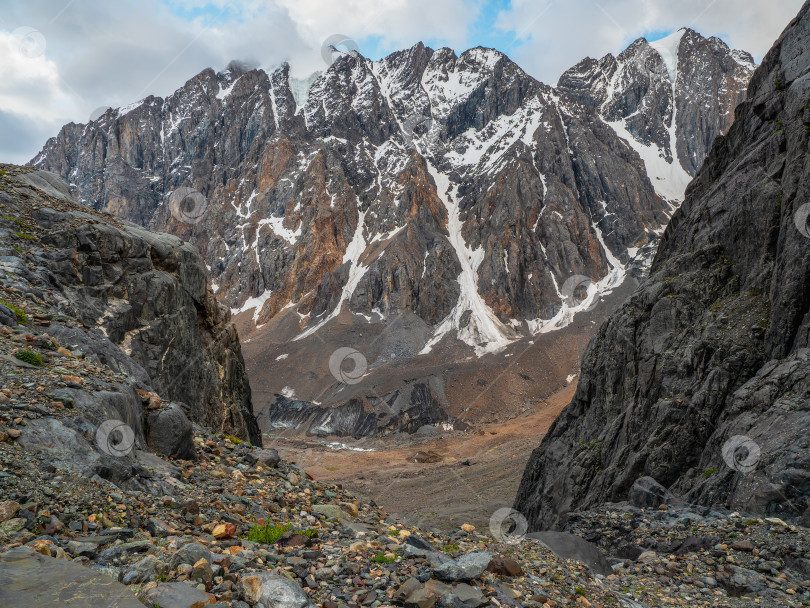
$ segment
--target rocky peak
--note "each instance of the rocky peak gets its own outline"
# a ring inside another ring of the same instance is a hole
[[[686,186],[697,171],[716,137],[726,132],[734,120],[734,109],[744,99],[746,87],[755,66],[751,54],[731,49],[719,38],[706,38],[688,28],[683,28],[661,40],[650,42],[643,38],[638,39],[616,57],[609,54],[598,61],[588,58],[561,76],[558,87],[598,114],[642,156],[657,192],[667,200],[681,201]]]
[[[380,336],[403,315],[416,315],[421,345],[408,345],[409,360],[447,346],[457,359],[501,352],[510,344],[570,325],[574,316],[592,307],[645,265],[673,207],[650,183],[650,158],[638,155],[588,102],[586,88],[575,94],[537,82],[499,51],[479,47],[460,53],[418,45],[373,62],[355,52],[342,54],[312,83],[302,107],[296,104],[287,65],[271,72],[230,68],[218,74],[207,69],[166,99],[150,98],[133,107],[111,112],[89,125],[67,125],[33,162],[66,177],[77,196],[88,204],[193,242],[203,254],[216,295],[254,332],[272,332],[274,340],[306,344],[348,322]],[[621,59],[623,86],[647,91],[651,82],[663,92],[648,121],[650,137],[662,137],[671,85],[630,71],[632,61]],[[284,385],[263,387],[268,394],[281,394]],[[296,394],[298,400],[317,399],[317,394]],[[612,97],[598,103],[620,107]],[[193,208],[178,212],[180,202]]]

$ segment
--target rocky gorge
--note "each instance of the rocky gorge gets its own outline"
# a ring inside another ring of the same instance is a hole
[[[478,47],[461,54],[419,45],[377,61],[344,52],[304,95],[285,67],[267,72],[232,63],[225,72],[204,71],[172,95],[109,111],[87,125],[66,125],[28,167],[0,166],[0,605],[122,608],[521,608],[810,607],[810,453],[807,436],[810,393],[810,201],[807,190],[810,142],[810,0],[755,70],[751,56],[685,28],[659,41],[638,40],[619,55],[583,60],[551,87],[532,79],[502,53]],[[425,492],[418,519],[398,515],[408,489]],[[455,503],[434,526],[441,501]]]

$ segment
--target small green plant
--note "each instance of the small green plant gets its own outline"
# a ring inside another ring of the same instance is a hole
[[[292,524],[276,524],[272,525],[268,523],[264,526],[260,526],[256,525],[252,526],[248,532],[248,540],[264,544],[273,544],[277,542],[286,531],[290,530]]]
[[[233,436],[227,435],[225,435],[225,439],[236,445],[238,445],[242,443],[244,443],[244,441],[240,439]]]
[[[396,529],[389,529],[388,531],[387,529],[387,534],[394,537],[399,537],[400,535],[400,531]]]
[[[0,176],[5,176],[6,174],[6,172],[4,170],[0,169]]]
[[[43,356],[35,351],[27,350],[23,349],[16,352],[15,356],[18,360],[37,366],[41,366],[45,363]]]
[[[156,580],[159,582],[166,582],[169,580],[169,576],[165,573],[161,573],[157,575]]]
[[[311,528],[297,529],[292,529],[292,524],[272,524],[268,523],[263,526],[256,525],[252,526],[248,532],[247,537],[249,541],[265,544],[274,544],[280,539],[285,532],[291,531],[295,534],[299,534],[309,538],[313,538],[317,536],[317,530]]]
[[[27,315],[23,310],[16,306],[7,302],[0,300],[0,304],[5,306],[14,312],[17,319],[17,322],[23,325],[27,325]]]
[[[782,89],[782,83],[780,79],[776,79],[775,82],[775,88],[777,91],[781,91]]]
[[[448,544],[444,545],[443,550],[448,553],[454,552],[459,550],[459,544],[457,543],[451,543],[453,544]]]
[[[711,469],[707,469],[701,474],[704,479],[709,477],[711,476],[719,470],[716,468],[709,468]]]
[[[388,564],[392,563],[396,561],[396,557],[387,557],[384,553],[380,552],[372,558],[372,562],[373,561],[378,564]]]
[[[574,588],[576,593],[577,594],[584,597],[586,594],[585,590],[582,588],[578,586]]]
[[[33,235],[27,233],[19,232],[13,232],[14,235],[19,238],[26,240],[36,240],[37,237]]]
[[[13,245],[12,248],[16,251],[20,253],[25,253],[25,250],[19,247]]]

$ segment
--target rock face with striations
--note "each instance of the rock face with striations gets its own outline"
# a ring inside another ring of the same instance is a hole
[[[48,299],[57,314],[71,323],[52,323],[48,331],[64,345],[93,357],[110,370],[123,373],[133,381],[128,394],[137,389],[158,394],[171,405],[149,417],[165,429],[150,429],[146,420],[143,428],[166,451],[184,457],[191,453],[189,420],[260,444],[261,440],[252,410],[251,395],[237,334],[227,309],[216,301],[207,283],[206,272],[195,249],[175,236],[153,233],[97,212],[89,212],[71,200],[67,186],[53,175],[42,171],[24,172],[8,166],[0,197],[10,214],[24,199],[28,204],[18,211],[26,213],[27,219],[4,217],[3,235],[10,237],[15,221],[26,223],[30,235],[26,253],[20,248],[3,247],[3,263],[8,287]],[[176,436],[157,440],[169,427],[178,431],[172,435],[187,436],[185,446],[176,442]],[[73,395],[74,402],[87,401],[91,397]]]
[[[534,529],[564,526],[567,513],[608,501],[625,500],[635,480],[647,475],[690,502],[707,505],[720,503],[737,510],[788,517],[807,517],[810,500],[810,268],[810,169],[810,4],[806,4],[753,75],[746,102],[737,109],[736,120],[726,136],[718,139],[665,233],[648,278],[626,304],[601,327],[585,354],[577,393],[530,458],[515,503]]]

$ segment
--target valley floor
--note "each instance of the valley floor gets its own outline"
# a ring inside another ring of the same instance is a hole
[[[502,422],[481,425],[469,434],[453,433],[440,438],[348,441],[340,447],[333,438],[323,440],[275,437],[266,437],[265,442],[278,450],[284,457],[295,461],[318,480],[340,483],[355,493],[370,497],[387,511],[416,526],[451,530],[466,522],[484,528],[495,510],[511,506],[528,457],[559,413],[570,401],[576,389],[576,380],[536,405],[530,414]]]

